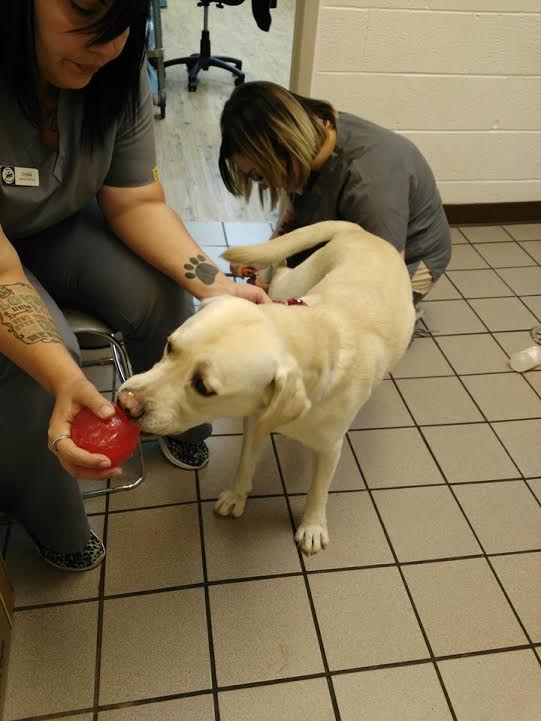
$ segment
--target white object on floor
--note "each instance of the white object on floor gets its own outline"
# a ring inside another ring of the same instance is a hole
[[[510,357],[510,365],[513,370],[519,372],[524,372],[532,369],[540,365],[541,365],[541,345],[535,345],[514,353]]]

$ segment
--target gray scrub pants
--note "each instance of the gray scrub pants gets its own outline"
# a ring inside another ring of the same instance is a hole
[[[167,336],[193,313],[192,297],[174,282],[127,249],[109,230],[97,204],[93,202],[74,216],[34,236],[13,242],[30,279],[40,293],[59,327],[66,345],[76,359],[81,358],[78,345],[58,306],[76,306],[95,315],[123,334],[135,373],[147,370],[161,357]],[[47,429],[55,400],[31,378],[0,354],[0,508],[21,522],[29,533],[42,544],[60,553],[77,552],[87,544],[90,531],[77,481],[67,474],[47,445]],[[183,441],[197,442],[209,436],[212,429],[208,423],[182,434]]]

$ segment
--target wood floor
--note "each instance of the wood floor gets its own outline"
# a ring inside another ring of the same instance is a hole
[[[268,208],[262,209],[255,194],[249,204],[232,197],[223,186],[218,169],[218,157],[220,142],[219,118],[224,104],[234,88],[233,77],[229,72],[215,68],[200,73],[197,92],[188,92],[186,66],[168,67],[166,81],[167,103],[166,119],[156,119],[159,171],[171,206],[185,221],[246,221],[275,220],[275,214]],[[278,0],[278,7],[271,11],[272,23],[269,33],[260,30],[253,17],[249,0],[238,6],[225,6],[222,10],[211,4],[209,12],[209,26],[213,54],[233,56],[242,59],[247,80],[271,80],[285,86],[289,84],[295,0]],[[166,60],[198,52],[203,24],[203,9],[197,6],[196,0],[168,0],[168,7],[161,12]]]

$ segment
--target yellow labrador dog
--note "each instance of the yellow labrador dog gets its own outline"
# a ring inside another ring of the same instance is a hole
[[[229,249],[223,256],[230,261],[260,267],[277,266],[289,256],[329,241],[296,268],[276,268],[268,293],[274,299],[301,298],[305,305],[270,304],[258,305],[237,297],[223,296],[204,302],[199,312],[171,334],[162,359],[149,371],[132,377],[121,387],[118,399],[145,432],[161,435],[179,433],[203,422],[226,416],[244,418],[244,437],[240,461],[230,489],[221,493],[214,508],[219,515],[239,517],[243,512],[262,442],[272,430],[302,442],[315,452],[314,476],[295,538],[304,553],[313,555],[329,542],[326,515],[327,493],[341,452],[344,436],[354,417],[387,372],[398,362],[410,343],[415,322],[410,279],[402,256],[387,242],[361,229],[357,224],[339,221],[326,221],[299,229],[262,244]]]

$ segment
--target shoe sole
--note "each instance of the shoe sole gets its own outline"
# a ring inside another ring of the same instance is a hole
[[[159,445],[162,452],[165,457],[171,464],[176,466],[185,470],[200,470],[206,467],[209,462],[209,458],[206,459],[204,463],[198,466],[192,465],[184,464],[180,461],[170,452],[168,447],[165,441],[161,438],[159,438]]]

